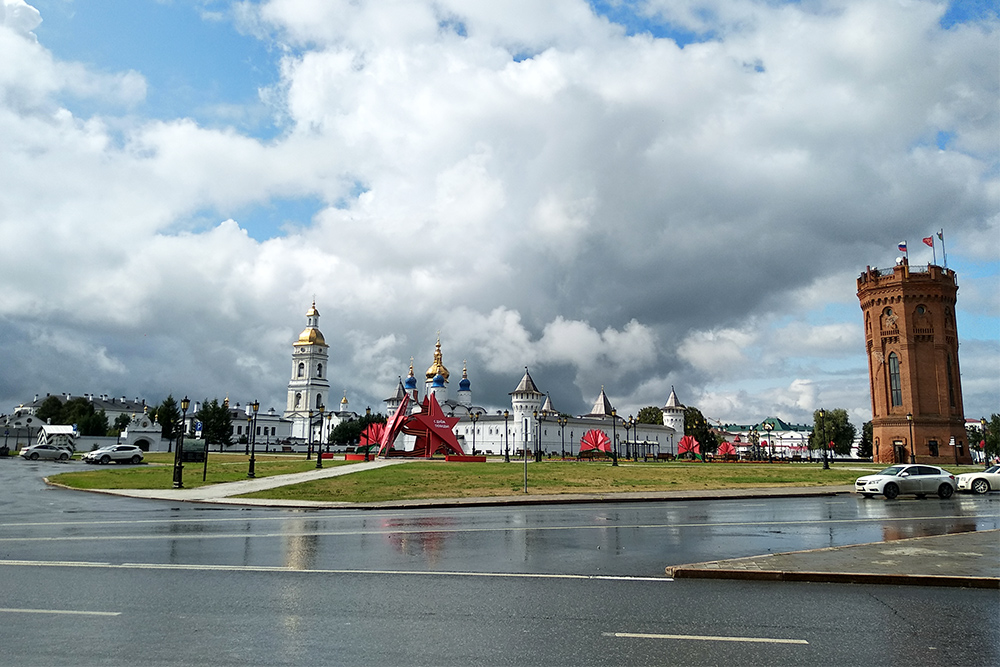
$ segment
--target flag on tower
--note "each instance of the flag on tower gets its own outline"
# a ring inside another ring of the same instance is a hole
[[[932,236],[923,238],[922,240],[925,245],[931,247],[932,251],[932,264],[935,265],[937,264],[936,259],[936,247],[935,249],[933,234]]]
[[[904,242],[900,242],[898,245],[898,250],[905,253],[907,252],[907,245],[905,241]]]

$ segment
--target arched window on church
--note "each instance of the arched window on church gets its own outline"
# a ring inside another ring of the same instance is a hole
[[[318,363],[320,364],[317,364],[317,377],[322,379],[323,375],[323,367],[322,363]]]
[[[300,362],[298,365],[297,370],[297,377],[300,378],[304,377],[305,368],[304,363]]]
[[[316,397],[316,406],[315,404],[316,409],[318,409],[323,406],[322,398],[321,394],[317,394]]]
[[[294,408],[296,409],[300,408],[301,405],[302,395],[301,393],[296,393],[295,395],[294,404]]]
[[[889,355],[888,360],[891,400],[891,406],[902,406],[902,401],[900,374],[900,368],[898,356],[894,352]]]

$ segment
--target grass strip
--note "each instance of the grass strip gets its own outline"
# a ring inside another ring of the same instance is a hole
[[[95,466],[94,470],[63,473],[49,477],[50,481],[77,489],[172,489],[173,469],[173,454],[161,453],[150,453],[145,456],[146,465],[134,466]],[[242,455],[209,453],[206,480],[202,481],[204,463],[184,463],[183,468],[183,483],[186,488],[195,488],[206,485],[246,480],[249,464],[249,457]],[[307,471],[315,468],[315,460],[306,460],[302,457],[259,455],[255,457],[255,477],[260,478]],[[353,463],[340,460],[323,460],[324,468]]]
[[[819,464],[783,465],[669,463],[622,463],[616,468],[605,462],[546,461],[541,463],[531,463],[528,468],[528,492],[534,494],[603,493],[801,486],[822,486],[852,484],[864,472],[839,468],[823,470]],[[394,500],[510,496],[523,494],[523,463],[455,463],[419,461],[282,487],[243,496],[253,498],[347,502],[376,502]]]

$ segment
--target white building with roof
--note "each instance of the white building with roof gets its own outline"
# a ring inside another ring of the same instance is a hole
[[[449,374],[443,362],[440,337],[435,346],[434,359],[424,376],[424,394],[420,395],[411,357],[409,372],[405,380],[401,379],[394,393],[385,399],[387,415],[391,417],[407,394],[411,400],[411,409],[417,412],[424,396],[433,394],[445,413],[460,419],[453,429],[467,453],[516,456],[526,451],[544,456],[576,456],[579,451],[579,441],[588,430],[604,432],[612,443],[617,443],[619,457],[665,454],[676,454],[678,441],[684,434],[684,406],[680,404],[673,389],[663,408],[663,424],[642,424],[617,413],[603,387],[590,412],[584,415],[574,416],[555,410],[550,396],[539,390],[527,368],[514,390],[510,392],[510,410],[492,411],[474,404],[472,386],[465,362],[456,400],[449,397],[447,386]]]

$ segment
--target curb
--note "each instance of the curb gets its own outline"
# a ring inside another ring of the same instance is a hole
[[[988,577],[973,577],[938,575],[923,575],[797,571],[716,569],[707,569],[685,566],[665,568],[667,576],[674,578],[744,580],[778,582],[797,582],[855,584],[929,586],[971,588],[1000,590],[1000,578]]]

